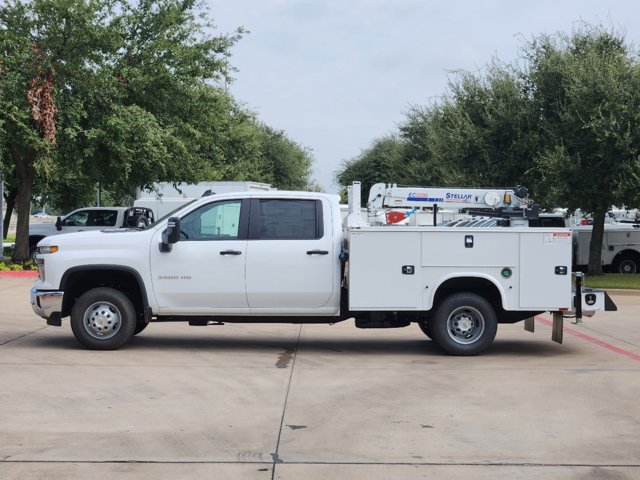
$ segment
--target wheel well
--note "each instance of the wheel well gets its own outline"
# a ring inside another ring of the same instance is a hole
[[[434,300],[431,312],[435,311],[439,304],[450,295],[457,293],[473,293],[482,297],[490,303],[496,314],[499,323],[515,323],[542,313],[541,311],[508,311],[504,310],[500,292],[496,285],[487,279],[476,277],[462,277],[448,280],[438,287]]]
[[[628,250],[623,250],[617,253],[613,260],[613,262],[620,260],[624,258],[632,258],[637,260],[640,261],[640,252],[630,249],[626,249]]]
[[[66,274],[61,283],[62,290],[64,291],[62,310],[62,317],[70,315],[73,306],[79,297],[89,290],[99,287],[108,287],[113,288],[122,292],[131,300],[138,316],[142,317],[148,304],[144,287],[139,278],[133,271],[105,267],[73,271]]]
[[[464,292],[469,293],[474,293],[486,299],[493,307],[497,314],[503,311],[502,304],[502,299],[499,291],[495,284],[488,280],[483,278],[473,277],[463,277],[450,279],[441,284],[438,288],[434,297],[433,310],[446,298],[452,294]]]

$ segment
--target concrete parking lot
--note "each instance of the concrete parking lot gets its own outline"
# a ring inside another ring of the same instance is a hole
[[[168,478],[318,479],[337,478],[373,480],[399,478],[470,479],[640,479],[640,295],[613,294],[620,311],[600,314],[581,325],[566,324],[564,345],[550,342],[551,327],[540,318],[533,334],[523,330],[522,324],[501,326],[493,348],[479,357],[446,357],[415,326],[388,330],[357,330],[350,321],[330,326],[270,325],[236,325],[192,327],[182,324],[153,324],[124,349],[110,352],[86,351],[77,344],[66,320],[62,328],[50,327],[33,314],[27,300],[32,279],[0,279],[0,479]]]

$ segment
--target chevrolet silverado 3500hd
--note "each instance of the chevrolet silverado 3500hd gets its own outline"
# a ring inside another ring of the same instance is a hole
[[[575,311],[579,315],[616,308],[604,292],[582,289],[572,292],[571,261],[571,231],[563,228],[494,227],[482,229],[369,224],[361,216],[359,182],[350,187],[349,214],[343,223],[338,196],[312,192],[236,192],[200,198],[142,230],[90,231],[44,238],[38,245],[39,278],[31,292],[32,308],[50,324],[60,326],[63,318],[69,317],[73,333],[80,343],[89,349],[116,349],[126,344],[151,322],[184,321],[192,325],[233,322],[333,323],[353,318],[358,328],[400,328],[415,323],[446,352],[457,355],[474,355],[491,346],[499,324],[526,320],[531,328],[533,315],[546,311],[554,313],[554,340],[561,341],[563,316]],[[512,192],[485,191],[473,197],[454,192],[456,201],[483,203],[493,208],[511,202]],[[416,202],[450,198],[429,193],[422,187],[401,193],[391,205],[415,207]],[[369,200],[370,216],[380,218],[374,210],[385,207],[378,189]]]

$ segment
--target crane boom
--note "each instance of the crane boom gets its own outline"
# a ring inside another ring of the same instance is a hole
[[[402,208],[424,209],[471,210],[479,210],[507,212],[512,214],[508,216],[518,216],[519,212],[525,212],[531,203],[528,199],[528,191],[525,187],[519,186],[512,188],[471,188],[415,187],[400,187],[396,184],[377,183],[371,187],[368,200],[368,216],[372,223],[377,223],[373,219],[380,218],[380,212],[385,209]],[[521,213],[522,218],[527,215]]]

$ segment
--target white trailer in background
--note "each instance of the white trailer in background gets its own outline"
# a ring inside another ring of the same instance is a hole
[[[200,182],[196,184],[191,184],[164,182],[156,183],[151,190],[139,190],[133,206],[149,208],[154,212],[156,218],[160,218],[188,203],[205,195],[210,195],[234,192],[261,191],[270,191],[275,189],[270,184],[248,181],[235,181],[223,182]]]

